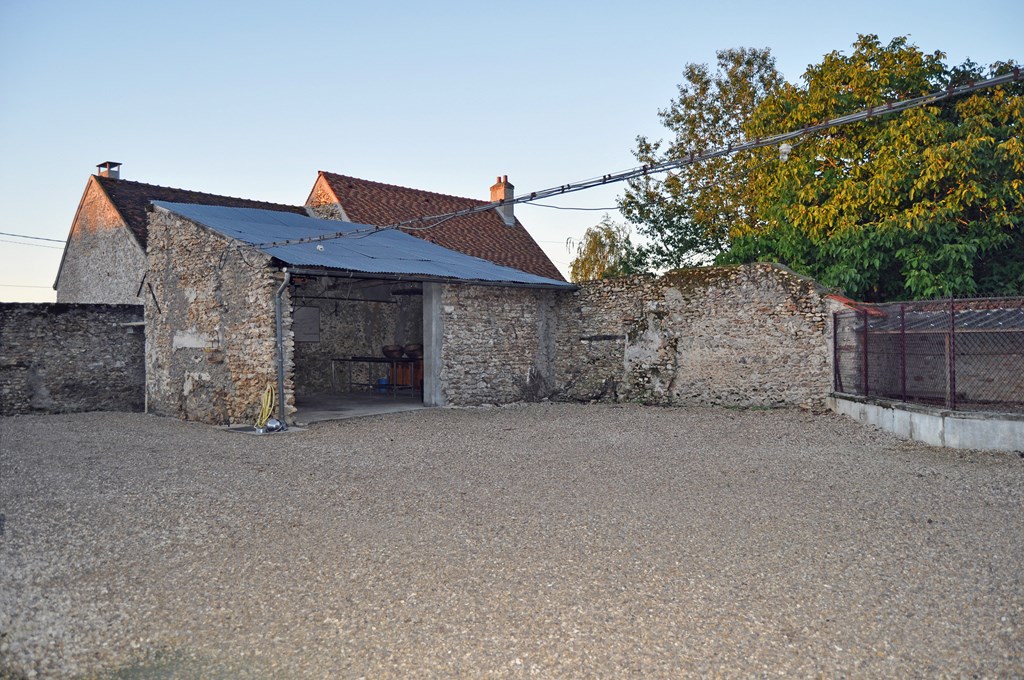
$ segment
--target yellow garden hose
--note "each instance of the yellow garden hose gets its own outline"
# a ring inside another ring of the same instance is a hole
[[[267,388],[263,391],[261,399],[261,408],[255,424],[256,430],[262,430],[273,413],[274,407],[276,403],[276,392],[273,383],[268,383]]]

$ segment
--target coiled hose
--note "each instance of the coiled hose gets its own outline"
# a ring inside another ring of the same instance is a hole
[[[255,425],[255,429],[262,430],[273,413],[276,402],[276,392],[274,384],[269,382],[261,397],[261,407]]]

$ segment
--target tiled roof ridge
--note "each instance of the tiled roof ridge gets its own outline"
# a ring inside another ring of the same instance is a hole
[[[243,201],[252,203],[292,209],[304,207],[299,205],[279,203],[223,194],[218,194],[190,189],[149,183],[119,178],[115,178],[99,175],[94,175],[95,179],[101,183],[101,185],[108,183],[112,184],[130,184],[141,187],[187,193],[219,199],[227,199],[237,201]]]
[[[561,280],[563,276],[520,221],[516,219],[513,226],[508,226],[494,209],[491,202],[358,178],[320,170],[318,180],[326,183],[335,200],[341,203],[347,220],[381,226],[394,225],[408,225],[399,228],[407,233],[432,241],[444,247],[540,276]],[[413,227],[410,223],[449,216],[455,219],[439,219],[426,230]]]
[[[491,203],[489,201],[459,196],[394,184],[354,177],[326,171],[320,171],[323,175],[345,181],[353,181],[361,183],[374,185],[391,190],[399,190],[418,195],[427,195],[447,199],[470,202],[476,205],[485,205]]]

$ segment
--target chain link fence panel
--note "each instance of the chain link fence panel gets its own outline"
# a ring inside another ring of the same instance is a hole
[[[883,398],[941,406],[952,410],[1024,412],[1024,298],[987,298],[858,305],[853,309],[834,314],[834,389],[836,393]]]

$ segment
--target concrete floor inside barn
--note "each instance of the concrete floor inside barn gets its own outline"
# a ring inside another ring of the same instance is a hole
[[[296,399],[297,411],[294,416],[295,422],[300,427],[312,423],[402,412],[425,408],[420,393],[382,393],[371,391],[360,391],[356,392],[320,392],[302,396]]]

